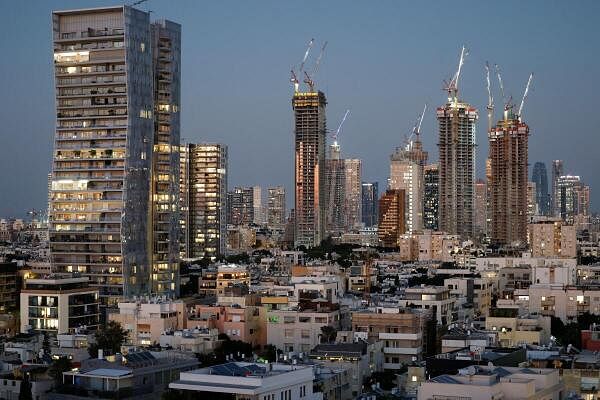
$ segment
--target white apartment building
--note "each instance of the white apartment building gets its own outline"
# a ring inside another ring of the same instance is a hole
[[[403,307],[413,307],[423,309],[428,309],[435,310],[435,314],[438,324],[445,326],[454,321],[453,313],[456,307],[457,301],[455,297],[450,295],[450,290],[442,286],[421,286],[419,287],[407,288],[403,298],[398,300],[398,306]]]
[[[234,399],[259,400],[312,400],[317,398],[313,393],[314,370],[312,366],[278,364],[274,363],[268,364],[260,364],[239,362],[228,363],[180,373],[180,379],[169,384],[169,388],[181,390],[185,392],[193,392],[197,398],[210,398],[213,393],[230,394]]]
[[[486,278],[476,278],[462,277],[460,278],[449,278],[444,280],[444,286],[450,290],[450,294],[459,297],[464,297],[466,300],[474,305],[475,312],[480,315],[486,315],[490,309],[493,289],[493,285],[491,280]]]
[[[548,316],[554,316],[559,318],[565,323],[576,319],[578,315],[588,312],[592,314],[600,314],[600,288],[593,287],[554,285],[540,285],[534,284],[529,287],[529,311],[532,313],[538,313]]]

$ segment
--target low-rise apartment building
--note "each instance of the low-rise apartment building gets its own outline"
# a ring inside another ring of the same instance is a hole
[[[404,297],[397,302],[400,307],[407,307],[423,309],[425,310],[430,309],[434,311],[435,317],[440,325],[445,326],[456,320],[457,316],[456,305],[456,298],[450,295],[450,290],[442,286],[427,286],[423,285],[405,289]]]
[[[505,347],[513,347],[525,344],[534,345],[545,345],[549,343],[551,332],[551,321],[549,317],[540,314],[518,315],[518,309],[510,308],[504,309],[492,309],[486,318],[485,327],[487,331],[497,332],[500,346]]]

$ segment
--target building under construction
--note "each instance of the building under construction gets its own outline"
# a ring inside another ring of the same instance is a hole
[[[383,247],[397,247],[400,236],[405,233],[405,190],[387,190],[379,201],[379,213],[378,236]]]
[[[476,108],[458,99],[458,82],[466,50],[463,47],[457,72],[447,86],[448,96],[448,101],[444,106],[437,108],[437,117],[439,125],[439,207],[439,229],[448,233],[459,235],[463,238],[472,238],[474,229],[474,193],[475,171],[475,153],[476,147],[475,138],[476,124],[478,113]]]
[[[319,245],[323,238],[325,222],[324,216],[325,208],[325,164],[326,124],[325,109],[327,102],[323,91],[315,92],[294,92],[292,103],[295,116],[295,246],[313,247]]]
[[[508,109],[505,113],[505,118],[499,121],[488,133],[489,141],[489,156],[491,164],[491,173],[489,182],[491,214],[490,234],[492,243],[500,245],[510,245],[527,243],[527,218],[528,154],[528,145],[529,127],[518,118],[512,111]]]

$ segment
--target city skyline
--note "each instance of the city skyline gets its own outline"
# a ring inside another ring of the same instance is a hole
[[[432,110],[446,102],[441,80],[449,77],[456,68],[456,57],[463,43],[470,49],[461,78],[461,97],[482,112],[486,99],[483,64],[487,61],[500,64],[508,93],[519,100],[529,72],[534,71],[536,76],[524,113],[532,131],[529,162],[543,161],[548,167],[554,159],[565,160],[565,174],[579,175],[591,188],[591,211],[598,211],[598,202],[594,187],[600,187],[600,177],[591,175],[596,162],[590,142],[594,127],[591,97],[598,87],[598,79],[586,72],[586,65],[596,65],[597,55],[570,44],[593,36],[592,3],[570,5],[552,4],[543,15],[537,16],[532,12],[541,2],[526,4],[513,26],[521,27],[499,37],[492,32],[480,34],[483,22],[477,20],[468,26],[458,23],[456,37],[449,41],[434,41],[445,29],[439,28],[412,36],[414,23],[451,17],[466,21],[471,19],[453,10],[442,12],[431,4],[417,5],[386,3],[376,9],[353,6],[318,5],[320,15],[299,29],[280,29],[290,22],[272,20],[289,13],[290,9],[267,3],[254,12],[244,3],[233,7],[209,5],[207,16],[196,3],[182,2],[171,8],[168,2],[153,0],[138,7],[181,23],[183,28],[182,73],[182,86],[182,136],[188,142],[217,142],[227,144],[230,150],[230,186],[270,186],[283,184],[289,194],[293,185],[293,116],[288,103],[293,90],[289,82],[289,67],[299,62],[308,39],[329,40],[316,87],[328,94],[328,119],[336,122],[347,107],[353,110],[340,139],[347,157],[363,159],[363,180],[379,182],[383,194],[388,171],[387,155],[410,129],[424,102],[430,104]],[[0,200],[2,216],[22,216],[28,208],[44,209],[55,118],[50,37],[50,10],[119,4],[115,2],[34,2],[35,8],[17,4],[3,12],[5,26],[14,28],[30,17],[33,27],[25,42],[1,44],[5,54],[11,54],[15,61],[2,66],[11,100],[3,104],[2,117],[6,124],[0,147],[0,155],[6,163],[0,178],[4,185]],[[422,139],[432,161],[437,160],[435,112],[429,111],[423,120]],[[477,122],[477,177],[483,177],[487,147],[484,117]],[[496,21],[511,11],[478,4],[471,7],[472,14]],[[236,26],[248,12],[274,23],[266,29],[250,19]],[[327,18],[346,18],[349,27],[359,20],[363,25],[344,30],[345,24],[327,24]],[[228,17],[233,22],[228,29],[220,28],[213,38],[211,26]],[[547,112],[553,103],[557,92],[561,94],[561,113]],[[310,10],[292,7],[292,13],[302,18]],[[565,12],[579,22],[576,28],[562,17]],[[200,18],[205,25],[196,28],[192,18]],[[569,132],[570,147],[564,145],[564,132]],[[560,24],[560,29],[549,29],[547,24]],[[559,50],[564,60],[555,59]],[[285,31],[279,38],[273,33]],[[408,37],[415,43],[404,43]]]

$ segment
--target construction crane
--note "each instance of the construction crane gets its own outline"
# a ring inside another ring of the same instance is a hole
[[[445,82],[445,90],[447,90],[449,95],[449,101],[456,101],[458,96],[458,84],[462,68],[465,58],[468,52],[463,44],[461,51],[458,68],[457,71],[453,77],[449,82]]]
[[[322,47],[319,55],[315,63],[315,65],[313,69],[312,75],[309,75],[305,70],[304,73],[305,77],[304,81],[309,87],[311,92],[314,92],[314,79],[318,71],[319,66],[328,42],[326,41],[325,41]]]
[[[512,96],[508,96],[508,100],[505,95],[504,87],[500,71],[498,64],[495,64],[495,69],[498,80],[502,98],[504,105],[504,120],[508,119],[509,115],[509,111],[513,108],[512,100]]]
[[[309,42],[302,61],[299,68],[299,73],[297,74],[301,76],[303,72],[304,66],[309,55],[311,49],[314,43],[314,38],[309,41]],[[294,91],[298,93],[299,87],[299,82],[298,77],[294,70],[294,68],[292,68],[291,73],[291,77],[290,81],[291,81],[294,87]]]
[[[337,140],[340,133],[342,127],[346,119],[349,114],[350,110],[348,109],[347,109],[336,131],[332,134],[332,138],[334,142],[334,144],[337,144]]]
[[[427,104],[425,104],[422,112],[420,115],[417,119],[413,127],[411,134],[408,136],[405,135],[405,145],[407,149],[408,150],[412,143],[412,139],[414,135],[419,141],[419,139],[422,122],[427,108]]]
[[[486,108],[488,112],[488,132],[490,132],[492,128],[493,122],[493,112],[494,108],[493,97],[491,89],[490,68],[487,61],[485,65],[486,75],[486,84],[488,95],[488,103]]]
[[[521,120],[522,112],[525,100],[526,100],[532,80],[533,77],[533,73],[531,73],[528,79],[523,96],[518,110],[518,119]]]

